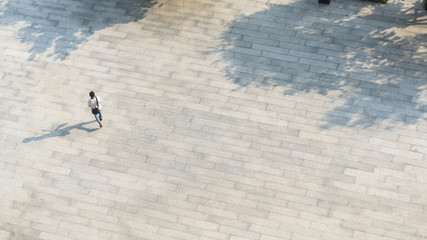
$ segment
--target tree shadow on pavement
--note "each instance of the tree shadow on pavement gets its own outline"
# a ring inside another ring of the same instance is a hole
[[[31,55],[28,60],[32,60],[38,55],[49,51],[49,57],[55,60],[63,60],[82,43],[87,42],[89,37],[95,32],[107,28],[116,24],[121,24],[138,21],[144,18],[148,9],[156,4],[156,0],[116,0],[110,1],[94,0],[52,1],[36,0],[32,1],[12,0],[8,0],[0,6],[0,26],[9,26],[19,28],[18,33],[18,37],[21,42],[31,46]]]
[[[330,101],[329,109],[321,121],[321,127],[326,129],[336,126],[357,127],[367,127],[382,123],[389,128],[399,124],[406,125],[415,123],[424,116],[427,110],[426,90],[427,63],[427,28],[426,15],[419,5],[411,5],[403,1],[384,5],[358,1],[338,1],[325,6],[314,1],[299,1],[286,5],[269,4],[266,10],[247,15],[242,15],[229,24],[229,30],[221,35],[222,44],[207,53],[213,54],[220,53],[226,65],[224,71],[228,79],[239,86],[233,91],[242,91],[249,86],[263,87],[267,89],[282,88],[285,95],[292,95],[304,93],[322,95]]]
[[[87,128],[83,126],[85,125],[96,122],[95,120],[91,121],[76,124],[68,127],[62,128],[68,124],[69,123],[65,123],[60,125],[56,128],[53,130],[42,130],[43,132],[47,132],[47,133],[37,137],[32,137],[26,138],[21,142],[26,143],[33,141],[38,141],[54,137],[61,137],[69,135],[73,129],[77,129],[85,131],[89,133],[95,131],[96,131],[100,128]]]

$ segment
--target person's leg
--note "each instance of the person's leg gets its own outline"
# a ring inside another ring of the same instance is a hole
[[[101,110],[99,110],[99,119],[101,122],[103,118],[102,115]]]
[[[101,128],[102,126],[102,125],[99,119],[99,114],[94,114],[96,120],[99,124]]]

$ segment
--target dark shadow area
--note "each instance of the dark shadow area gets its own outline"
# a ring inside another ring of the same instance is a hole
[[[228,79],[239,86],[233,91],[243,91],[248,85],[270,89],[282,87],[285,95],[292,95],[305,93],[325,95],[334,109],[327,113],[321,128],[328,128],[336,126],[357,127],[369,127],[381,122],[389,128],[397,124],[406,125],[416,123],[427,111],[427,101],[421,94],[426,87],[427,67],[427,29],[426,14],[421,5],[409,6],[405,2],[389,3],[385,5],[359,1],[341,1],[333,2],[329,5],[319,5],[316,1],[303,0],[289,5],[270,4],[266,10],[249,15],[243,15],[229,23],[229,30],[221,35],[222,44],[207,53],[209,54],[222,53],[222,61],[228,63],[224,70]]]
[[[87,41],[90,36],[95,32],[112,26],[116,24],[122,24],[139,21],[144,18],[148,8],[152,7],[156,4],[156,0],[115,0],[111,1],[97,0],[50,1],[38,0],[31,1],[17,0],[10,0],[5,2],[0,8],[0,25],[7,26],[15,26],[19,28],[18,34],[19,38],[22,42],[31,46],[31,55],[28,60],[34,59],[34,57],[49,50],[54,52],[47,56],[55,60],[63,60],[73,51],[77,49],[79,45]]]
[[[77,129],[85,131],[89,133],[95,131],[96,131],[100,128],[88,128],[84,127],[85,125],[96,122],[95,120],[91,121],[90,121],[77,124],[67,127],[63,128],[69,123],[65,123],[60,125],[56,128],[53,130],[42,130],[43,132],[47,132],[47,133],[37,137],[33,137],[27,138],[22,141],[23,143],[27,143],[33,141],[38,141],[54,137],[61,137],[69,135],[73,129]]]

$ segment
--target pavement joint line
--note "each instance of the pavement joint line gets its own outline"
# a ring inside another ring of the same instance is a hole
[[[356,0],[334,0],[328,5],[319,5],[316,0],[245,1],[215,0],[174,0],[50,1],[14,0],[4,2],[0,9],[0,116],[0,239],[86,240],[91,239],[279,240],[353,240],[362,239],[395,240],[427,240],[427,177],[426,70],[427,28],[424,11],[416,0],[391,0],[385,5]],[[88,93],[93,90],[103,99],[104,128],[100,129],[86,105]]]

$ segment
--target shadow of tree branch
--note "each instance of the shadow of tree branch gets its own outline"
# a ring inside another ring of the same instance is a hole
[[[354,1],[341,2],[339,6],[319,7],[315,2],[300,1],[285,5],[269,4],[266,10],[247,15],[242,15],[231,22],[228,30],[221,35],[221,44],[205,53],[210,54],[221,54],[226,64],[224,71],[227,78],[238,86],[232,91],[238,91],[249,86],[268,89],[283,87],[285,96],[303,93],[313,93],[327,97],[334,107],[320,121],[324,123],[320,128],[329,128],[337,126],[356,127],[368,127],[383,122],[390,127],[396,124],[413,124],[424,117],[427,103],[424,98],[423,88],[427,74],[426,64],[427,54],[427,29],[419,27],[425,23],[426,14],[416,11],[419,7],[403,2],[390,3],[386,6]],[[347,11],[339,10],[347,7]]]
[[[57,2],[38,0],[29,2],[25,1],[8,0],[0,9],[0,25],[15,25],[20,28],[18,32],[18,36],[21,42],[31,46],[31,55],[27,60],[32,60],[38,55],[46,52],[50,52],[48,56],[54,60],[64,60],[71,52],[76,50],[80,44],[87,42],[89,37],[95,32],[112,26],[116,24],[122,24],[142,20],[145,16],[148,8],[152,7],[158,2],[154,0],[118,0],[112,1],[90,0],[76,0],[68,2]]]

